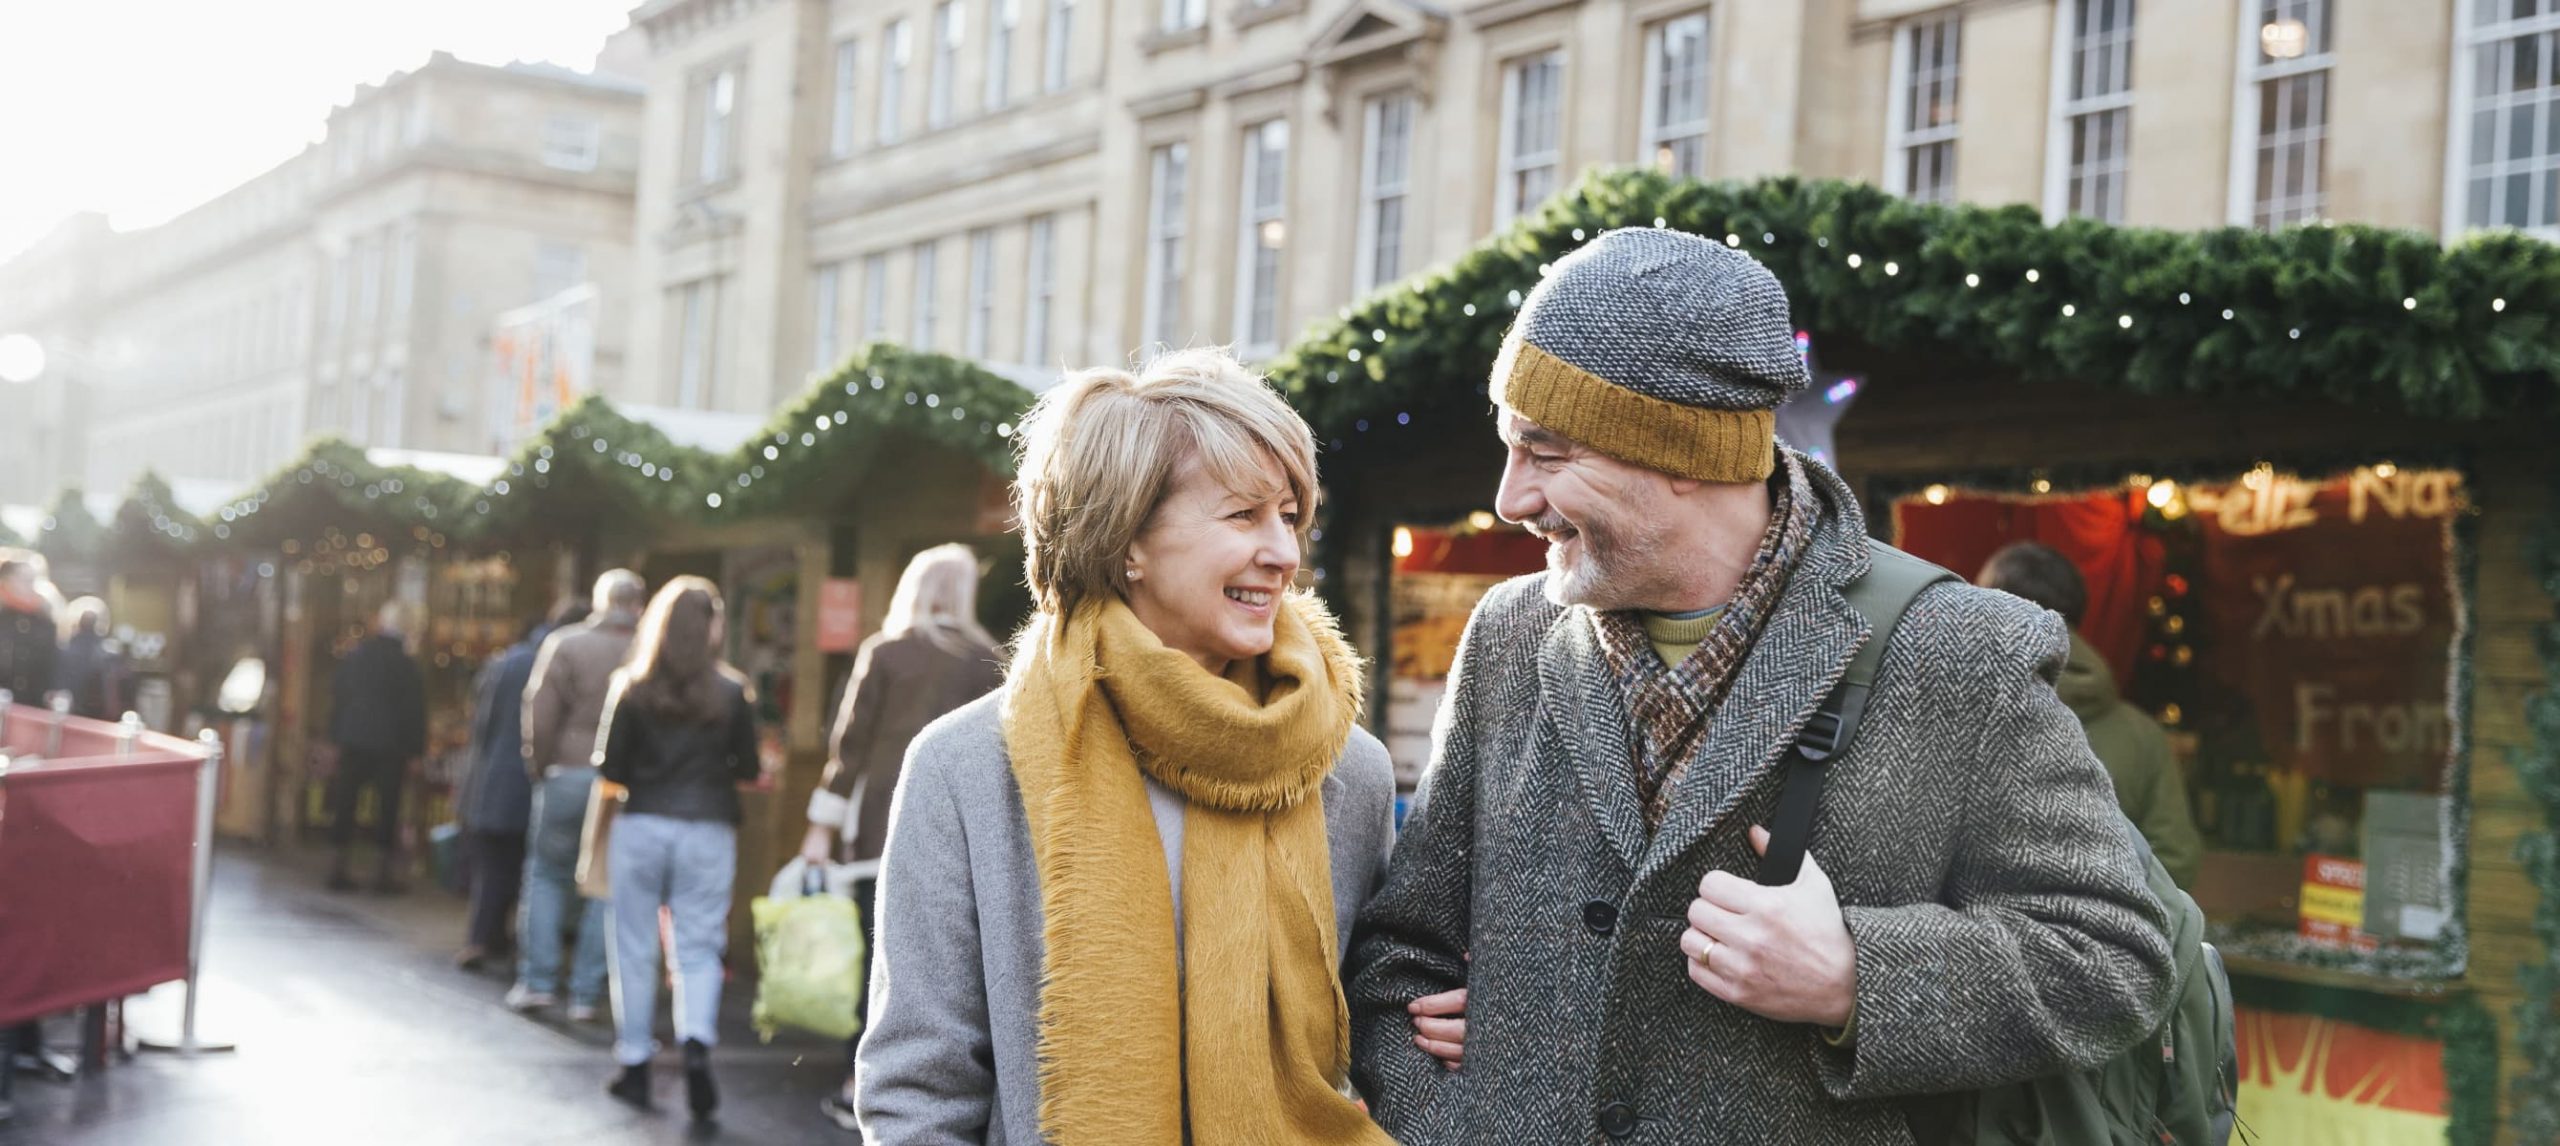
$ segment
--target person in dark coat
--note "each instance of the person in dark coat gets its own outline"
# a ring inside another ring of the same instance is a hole
[[[396,874],[401,802],[407,776],[425,752],[427,730],[423,675],[406,649],[406,609],[396,600],[382,606],[374,633],[359,643],[340,663],[333,678],[330,736],[338,751],[331,830],[337,857],[329,883],[332,890],[354,890],[351,862],[361,795],[366,788],[376,792],[377,892],[396,895],[404,889]]]
[[[109,635],[109,615],[104,601],[94,597],[84,597],[70,603],[66,611],[68,625],[56,675],[58,688],[71,693],[73,715],[104,721],[118,720],[129,703],[126,665],[120,644]]]
[[[0,690],[11,693],[16,704],[41,708],[55,683],[59,656],[53,600],[49,594],[42,557],[30,552],[0,549]]]
[[[752,696],[743,677],[719,656],[725,633],[721,595],[713,582],[681,575],[662,588],[643,615],[626,666],[615,673],[598,736],[600,777],[629,791],[608,840],[610,900],[615,930],[611,975],[617,1034],[614,1052],[621,1069],[607,1089],[617,1098],[644,1107],[652,1103],[648,1064],[653,1056],[664,908],[674,982],[673,1029],[682,1044],[689,1108],[697,1120],[709,1119],[718,1101],[708,1059],[717,1042],[725,940],[737,859],[738,785],[758,779],[762,768]]]
[[[883,852],[891,802],[910,742],[930,723],[995,689],[1001,682],[1002,655],[976,617],[977,559],[971,548],[957,543],[931,547],[916,555],[902,574],[880,631],[861,646],[838,716],[830,761],[808,807],[809,823],[801,856],[812,864],[831,863],[841,846],[857,864],[878,860]],[[822,1101],[822,1112],[843,1129],[859,1132],[849,1068],[846,1086]],[[876,949],[876,880],[862,879],[855,886],[868,952]],[[848,1044],[848,1058],[858,1051],[858,1036]]]
[[[508,947],[509,923],[521,891],[533,787],[522,763],[522,702],[541,643],[557,628],[583,620],[589,614],[586,603],[573,597],[557,606],[550,618],[529,624],[525,638],[488,663],[475,685],[471,753],[472,766],[457,806],[466,853],[471,903],[466,944],[455,961],[466,970],[475,970]]]

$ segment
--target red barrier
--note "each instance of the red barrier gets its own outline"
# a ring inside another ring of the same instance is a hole
[[[0,751],[18,758],[0,778],[0,1026],[129,995],[188,976],[192,881],[203,751],[185,741],[146,733],[134,738],[128,751],[116,725],[73,718],[65,721],[56,749],[52,714],[18,705],[10,709]]]

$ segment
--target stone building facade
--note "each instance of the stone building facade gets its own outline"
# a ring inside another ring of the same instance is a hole
[[[231,492],[287,461],[312,434],[337,433],[361,445],[453,453],[494,453],[509,438],[512,407],[493,368],[490,331],[500,315],[589,283],[607,296],[594,330],[593,383],[609,385],[622,366],[641,93],[636,81],[531,64],[486,67],[438,54],[420,68],[365,87],[329,114],[325,138],[273,169],[160,226],[118,234],[93,217],[75,219],[0,270],[0,332],[32,333],[46,348],[47,372],[30,386],[29,452],[0,472],[0,501],[48,501],[64,485],[119,493],[147,468],[186,488]]]
[[[863,339],[877,336],[974,357],[1037,384],[1063,366],[1123,362],[1159,346],[1224,343],[1257,357],[1359,294],[1454,257],[1593,165],[1648,164],[1711,178],[1797,174],[1870,180],[1917,198],[2039,205],[2045,212],[2180,229],[2346,219],[2458,235],[2482,224],[2560,233],[2559,50],[2560,4],[2537,16],[2480,0],[2348,6],[2333,0],[1502,0],[1441,6],[1413,0],[655,0],[634,14],[652,50],[640,219],[630,395],[644,402],[750,412],[766,410]]]

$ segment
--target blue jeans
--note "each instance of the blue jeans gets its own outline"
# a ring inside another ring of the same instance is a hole
[[[698,1040],[706,1046],[716,1046],[723,971],[722,960],[736,867],[736,829],[729,823],[626,813],[616,819],[609,843],[611,901],[615,932],[611,978],[617,1027],[616,1058],[621,1065],[645,1064],[657,1050],[652,1035],[660,976],[660,907],[671,911],[675,974],[674,1027],[678,1041]]]
[[[606,990],[608,913],[604,901],[583,899],[576,893],[575,872],[585,813],[596,774],[592,767],[557,770],[536,786],[529,832],[519,928],[520,955],[517,979],[527,990],[557,996],[560,987],[563,932],[572,911],[577,912],[577,940],[569,980],[569,997],[574,1006],[599,1004]]]

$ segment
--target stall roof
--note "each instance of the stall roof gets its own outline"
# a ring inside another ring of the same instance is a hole
[[[715,454],[726,454],[760,434],[766,418],[757,415],[645,405],[614,403],[613,408],[623,416],[655,428],[673,442]]]
[[[474,486],[486,486],[506,472],[509,464],[505,459],[493,456],[380,448],[369,448],[364,451],[366,461],[387,468],[406,467],[452,477]]]

